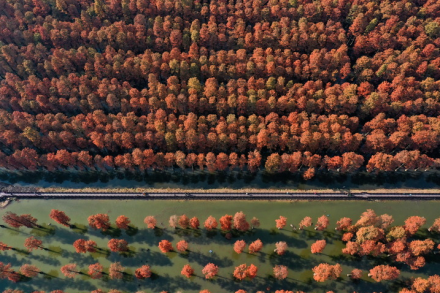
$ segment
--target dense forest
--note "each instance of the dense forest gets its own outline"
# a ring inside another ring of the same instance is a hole
[[[400,1],[330,0],[317,1],[303,0],[202,0],[5,0],[0,3],[0,166],[9,170],[98,170],[104,172],[114,169],[137,171],[160,170],[177,167],[184,169],[205,169],[209,172],[235,170],[300,173],[305,179],[313,178],[316,172],[337,171],[341,173],[426,170],[439,168],[440,164],[440,2],[433,0]]]

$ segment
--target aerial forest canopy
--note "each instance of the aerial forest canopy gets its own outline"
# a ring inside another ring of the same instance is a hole
[[[69,169],[110,171],[114,168],[124,170],[162,170],[177,167],[184,169],[205,169],[210,172],[234,170],[300,173],[307,180],[317,172],[337,171],[343,173],[437,169],[440,165],[440,100],[440,2],[436,0],[397,1],[329,0],[316,1],[304,0],[229,0],[193,1],[155,0],[6,0],[0,2],[0,166],[12,170],[60,170]]]

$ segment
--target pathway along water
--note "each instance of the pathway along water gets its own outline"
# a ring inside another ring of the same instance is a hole
[[[194,200],[216,200],[222,200],[226,199],[231,200],[296,200],[300,199],[315,200],[332,200],[336,199],[351,200],[388,200],[392,199],[397,200],[408,199],[427,200],[440,199],[440,193],[393,193],[341,192],[327,193],[307,192],[263,193],[224,193],[220,192],[216,193],[169,193],[165,192],[143,193],[128,193],[80,192],[77,193],[73,192],[13,192],[7,193],[1,191],[0,198],[5,199],[11,198],[26,199],[119,199],[146,199],[144,200],[164,199],[177,200],[175,199]]]

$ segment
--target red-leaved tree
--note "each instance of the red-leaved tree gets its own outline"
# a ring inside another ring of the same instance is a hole
[[[79,273],[77,270],[77,265],[73,263],[69,263],[71,264],[67,264],[61,267],[61,272],[68,278],[74,278]]]
[[[244,240],[237,240],[234,244],[234,251],[239,254],[243,252],[246,246],[246,244]]]
[[[39,268],[33,265],[27,264],[23,264],[20,269],[20,273],[25,276],[30,278],[34,277],[38,275],[40,271]]]
[[[92,215],[88,217],[88,220],[89,226],[95,229],[100,229],[103,231],[105,231],[110,228],[110,224],[108,215],[106,214],[95,214],[97,215]]]
[[[109,271],[109,275],[110,279],[122,279],[123,275],[124,267],[119,263],[121,262],[117,262],[110,264]]]
[[[93,279],[99,279],[102,277],[103,267],[100,263],[95,263],[88,266],[88,275]]]
[[[110,239],[108,242],[108,246],[111,251],[115,252],[119,252],[128,251],[128,243],[126,240],[122,239]]]
[[[395,279],[400,275],[400,271],[395,267],[387,265],[380,265],[371,269],[368,275],[370,277],[376,281],[377,282],[379,282],[383,280],[391,280]]]
[[[62,211],[54,209],[52,209],[49,216],[52,219],[56,222],[62,225],[69,227],[70,225],[70,223],[69,223],[71,219]]]
[[[33,236],[26,238],[25,241],[24,246],[28,249],[26,250],[31,251],[37,249],[43,249],[42,245],[42,241],[38,239],[37,239]]]
[[[316,266],[312,269],[313,273],[313,279],[319,282],[324,282],[325,280],[330,279],[336,280],[340,275],[342,271],[342,267],[338,264],[334,265],[330,265],[325,263],[322,263],[317,266]]]

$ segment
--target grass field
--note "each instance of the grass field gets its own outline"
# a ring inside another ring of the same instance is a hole
[[[310,292],[325,292],[331,290],[338,292],[397,292],[410,277],[429,276],[440,272],[439,258],[427,256],[427,266],[417,271],[411,271],[406,265],[395,264],[403,272],[398,280],[378,283],[367,277],[367,270],[378,264],[387,263],[387,258],[354,257],[342,255],[343,244],[340,240],[341,233],[334,230],[336,221],[344,215],[357,220],[361,212],[368,208],[374,209],[377,214],[387,213],[394,216],[394,225],[401,225],[408,216],[417,215],[427,217],[427,223],[417,236],[426,237],[426,229],[440,214],[440,202],[433,201],[385,202],[334,202],[242,201],[210,201],[78,200],[23,200],[12,204],[0,211],[0,217],[8,210],[20,214],[31,213],[43,228],[13,230],[8,228],[0,228],[0,241],[21,250],[1,252],[0,261],[10,263],[17,271],[22,264],[31,263],[40,268],[45,274],[14,284],[7,280],[0,280],[0,289],[21,289],[27,293],[36,290],[49,291],[59,289],[69,293],[88,292],[100,288],[104,290],[115,289],[127,292],[142,290],[146,292],[197,292],[205,288],[214,293],[236,292],[240,288],[252,293],[260,290],[271,292],[280,289]],[[243,211],[249,220],[254,216],[260,219],[261,227],[242,235],[236,235],[230,240],[225,239],[219,230],[209,234],[204,228],[197,231],[168,228],[168,217],[173,214],[199,217],[202,224],[210,214],[218,219],[225,214],[233,214],[238,211]],[[94,280],[85,275],[79,275],[73,279],[67,279],[60,271],[60,267],[68,263],[76,263],[85,273],[89,264],[100,262],[107,270],[110,263],[120,261],[127,273],[123,280]],[[113,224],[117,216],[124,214],[130,218],[134,229],[128,236],[126,232],[103,233],[87,227],[87,216],[97,213],[108,213]],[[107,248],[107,241],[112,238],[123,238],[129,242],[131,252],[124,255],[108,251],[90,254],[76,254],[72,244],[78,238],[95,240],[100,248]],[[276,230],[274,220],[281,215],[288,217],[288,222],[297,225],[302,218],[310,215],[314,220],[324,214],[329,216],[331,223],[327,231],[317,232],[311,227],[303,231],[293,232],[288,226],[282,230]],[[321,262],[340,263],[343,268],[342,277],[336,281],[316,282],[312,279],[312,268]],[[175,245],[181,238],[189,241],[189,255],[181,255],[175,252],[162,254],[157,246],[161,239],[169,240]],[[264,245],[263,250],[255,255],[244,253],[238,255],[233,250],[233,243],[241,238],[248,243],[260,238]],[[257,277],[253,280],[235,281],[232,276],[234,267],[244,263],[256,265],[259,269]],[[57,224],[49,218],[49,211],[54,208],[65,211],[77,228],[71,229]],[[43,246],[50,250],[41,250],[25,253],[24,239],[32,235],[43,241]],[[202,269],[209,261],[219,266],[219,276],[212,280],[203,280]],[[134,269],[149,263],[154,273],[152,278],[145,280],[134,279]],[[288,279],[277,281],[272,276],[272,269],[278,263],[289,267]],[[326,239],[328,244],[323,253],[319,255],[310,254],[310,244],[319,239]],[[158,231],[148,230],[142,220],[148,215],[154,215],[158,220],[158,226],[164,228]],[[355,283],[346,276],[354,267],[365,270],[363,279]],[[286,241],[289,247],[286,255],[278,256],[273,252],[277,241]],[[179,274],[183,266],[188,263],[193,267],[196,275],[189,279]],[[438,235],[433,235],[434,242],[439,243]]]

